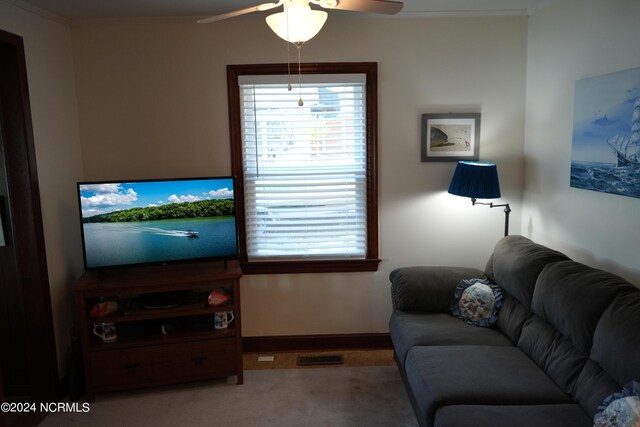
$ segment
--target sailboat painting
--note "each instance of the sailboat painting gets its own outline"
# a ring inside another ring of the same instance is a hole
[[[571,175],[570,182],[571,187],[640,198],[640,67],[632,69],[575,81],[574,114],[572,144]]]

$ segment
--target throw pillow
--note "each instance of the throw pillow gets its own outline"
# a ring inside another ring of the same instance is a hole
[[[456,300],[451,309],[452,314],[468,324],[481,327],[490,327],[497,321],[497,313],[502,303],[502,292],[500,287],[484,279],[464,279],[457,286],[454,293]]]
[[[640,383],[636,381],[632,381],[626,385],[621,392],[615,393],[607,397],[599,407],[594,417],[594,427],[640,427]]]

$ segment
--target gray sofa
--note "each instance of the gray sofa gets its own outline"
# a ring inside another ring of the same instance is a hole
[[[592,426],[596,410],[606,397],[621,390],[626,383],[640,379],[640,290],[618,276],[572,261],[565,255],[519,236],[507,236],[497,243],[484,272],[476,269],[451,267],[412,267],[396,269],[390,274],[393,306],[390,328],[396,358],[419,423],[422,427],[543,426]],[[490,328],[472,327],[449,313],[454,301],[454,289],[461,279],[485,277],[502,288],[503,300],[496,323]]]

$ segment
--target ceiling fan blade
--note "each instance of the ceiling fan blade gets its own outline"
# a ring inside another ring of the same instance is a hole
[[[339,10],[345,10],[361,12],[366,12],[382,14],[388,14],[390,15],[398,13],[403,7],[403,3],[401,1],[379,0],[338,0],[338,4],[333,8]]]
[[[214,22],[258,11],[264,11],[272,9],[279,6],[284,2],[281,0],[273,3],[265,3],[258,5],[234,11],[198,20],[197,23],[205,24]]]

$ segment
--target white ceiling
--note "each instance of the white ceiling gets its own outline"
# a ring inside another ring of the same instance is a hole
[[[4,1],[39,12],[70,20],[85,19],[166,17],[171,16],[196,17],[205,17],[256,5],[269,0],[4,0]],[[556,0],[404,0],[404,7],[398,16],[470,16],[493,15],[530,15],[539,9]],[[335,11],[331,13],[355,13],[353,12]]]

